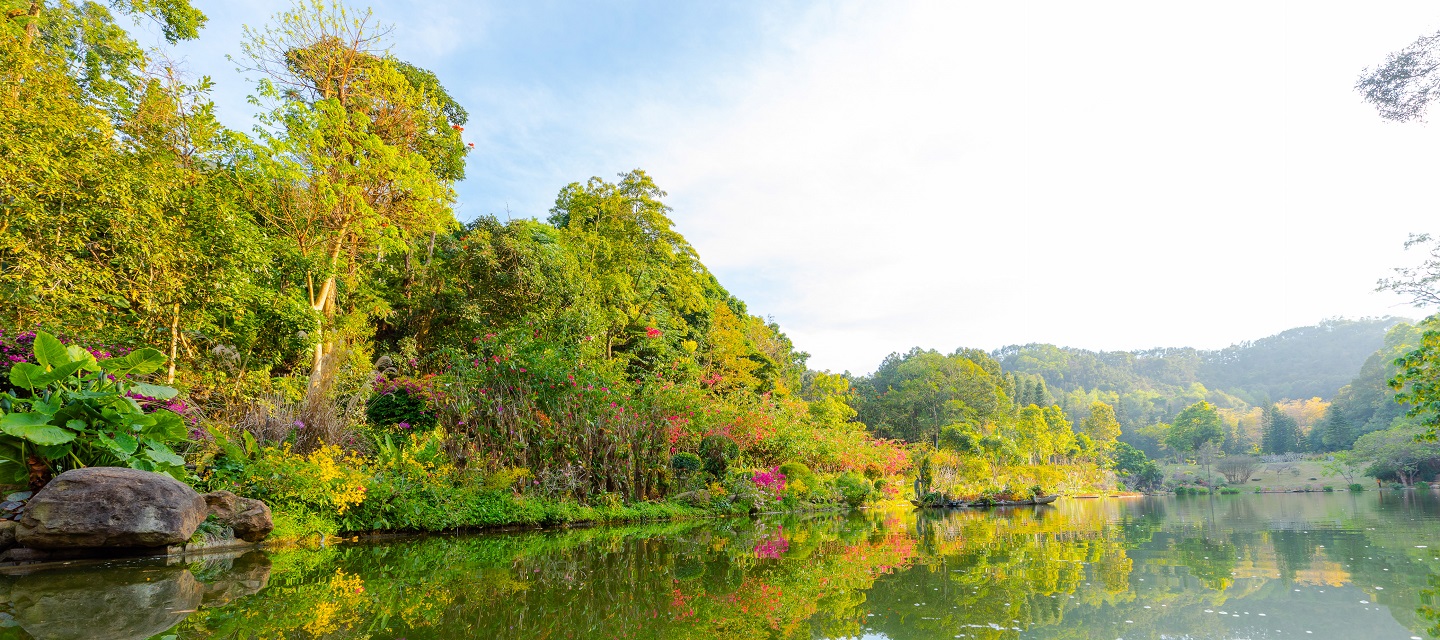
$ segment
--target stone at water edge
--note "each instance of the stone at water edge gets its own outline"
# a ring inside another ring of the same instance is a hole
[[[122,547],[159,547],[186,543],[207,514],[205,500],[189,486],[167,475],[127,468],[92,467],[67,471],[55,477],[29,500],[16,532],[16,539],[21,546],[39,549]]]
[[[202,495],[207,506],[209,514],[230,527],[238,539],[253,543],[262,541],[274,528],[270,509],[260,500],[240,497],[231,492],[221,490]]]

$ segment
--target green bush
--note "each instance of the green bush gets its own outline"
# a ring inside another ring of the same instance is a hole
[[[800,481],[810,488],[816,485],[813,472],[803,463],[795,462],[787,462],[779,466],[780,473],[784,475],[788,482]]]
[[[848,471],[837,478],[835,484],[840,491],[846,503],[852,507],[858,507],[869,498],[873,491],[873,485],[863,477]]]
[[[1397,482],[1391,484],[1389,488],[1393,490],[1403,490],[1406,488],[1404,484]]]
[[[680,477],[685,477],[698,471],[703,468],[703,462],[699,456],[693,453],[685,452],[680,452],[671,457],[671,467]]]
[[[1240,489],[1228,486],[1219,488],[1218,493],[1222,495],[1235,495],[1240,493]]]
[[[705,470],[717,479],[726,478],[726,472],[732,462],[739,457],[739,447],[732,439],[723,435],[711,435],[704,438],[700,443],[699,454],[703,461]]]
[[[1359,483],[1353,483],[1347,486],[1350,492],[1364,492],[1366,489],[1364,485]]]
[[[385,393],[376,394],[369,398],[366,408],[366,417],[372,425],[383,427],[398,427],[402,429],[429,430],[437,426],[438,420],[424,399],[417,394],[412,394],[405,388],[398,388]]]

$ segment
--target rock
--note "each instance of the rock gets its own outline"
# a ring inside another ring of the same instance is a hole
[[[8,549],[16,545],[16,529],[18,525],[14,521],[6,520],[0,520],[0,550]]]
[[[187,542],[206,515],[206,504],[203,498],[189,486],[166,475],[127,468],[93,467],[67,471],[54,478],[28,501],[16,532],[19,544],[28,548],[53,549],[117,547],[160,547]]]
[[[708,491],[696,491],[684,492],[672,498],[678,502],[692,506],[700,506],[710,503],[710,497]]]
[[[9,512],[15,512],[25,505],[24,503],[19,501],[7,501],[3,502],[0,502],[0,511]]]
[[[229,526],[239,539],[249,542],[261,542],[274,528],[270,509],[260,500],[240,497],[228,491],[217,491],[203,495],[209,515],[213,515],[219,521]]]
[[[23,491],[10,494],[4,497],[6,501],[13,501],[22,502],[29,499],[34,493],[30,491]]]
[[[113,569],[69,569],[39,572],[19,577],[11,590],[11,608],[20,627],[36,638],[75,639],[103,638],[116,640],[149,638],[168,630],[200,608],[205,587],[186,568],[177,567],[150,567],[138,572],[132,566]]]

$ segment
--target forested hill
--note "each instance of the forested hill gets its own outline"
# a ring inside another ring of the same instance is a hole
[[[1406,319],[1393,317],[1355,319],[1331,319],[1314,326],[1294,328],[1269,337],[1216,350],[1199,350],[1191,348],[1163,348],[1132,352],[1122,351],[1099,352],[1045,344],[1011,345],[992,353],[1007,371],[1040,375],[1053,392],[1064,393],[1092,391],[1166,396],[1195,394],[1202,396],[1219,392],[1254,406],[1271,401],[1317,397],[1328,399],[1353,379],[1366,359],[1383,346],[1386,330]]]

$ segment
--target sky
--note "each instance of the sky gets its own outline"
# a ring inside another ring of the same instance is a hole
[[[432,71],[471,114],[464,136],[476,145],[459,191],[457,217],[543,218],[563,185],[643,167],[667,193],[673,220],[714,274],[756,314],[775,319],[817,369],[869,373],[889,353],[917,346],[942,350],[1042,342],[1099,350],[1184,346],[1218,348],[1338,316],[1426,316],[1393,294],[1373,292],[1376,280],[1422,257],[1402,250],[1408,233],[1436,230],[1440,138],[1435,125],[1383,122],[1352,88],[1360,72],[1420,36],[1440,31],[1440,6],[1430,2],[743,2],[624,1],[600,3],[381,0],[372,5],[377,21],[391,26],[391,54]],[[260,27],[289,2],[191,0],[211,18],[198,41],[167,49],[194,74],[211,76],[220,117],[232,128],[249,129],[253,80],[235,70],[243,26]]]

